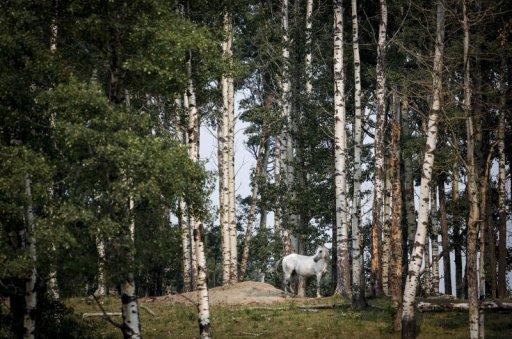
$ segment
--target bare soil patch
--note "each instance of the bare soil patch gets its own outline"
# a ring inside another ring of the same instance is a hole
[[[259,304],[270,304],[284,302],[286,299],[283,291],[267,283],[252,281],[247,281],[228,286],[222,286],[209,289],[209,301],[210,305],[236,305]],[[142,302],[162,301],[166,301],[174,303],[197,303],[197,292],[188,292],[186,293],[170,295],[154,298],[146,298]]]

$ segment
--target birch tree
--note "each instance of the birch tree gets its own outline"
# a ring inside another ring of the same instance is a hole
[[[399,100],[396,88],[393,89],[393,113],[395,117],[393,121],[391,133],[391,157],[390,161],[392,189],[392,214],[390,232],[390,289],[393,306],[395,313],[393,321],[395,331],[401,331],[402,305],[402,271],[403,267],[402,262],[403,255],[402,240],[402,196],[400,162],[400,109]]]
[[[354,67],[354,100],[355,104],[354,131],[354,158],[353,191],[351,217],[352,243],[352,309],[360,309],[366,307],[364,275],[363,256],[361,249],[361,241],[362,237],[361,228],[361,162],[362,140],[362,119],[361,96],[361,66],[359,48],[359,42],[357,6],[357,0],[351,0],[352,30],[353,53]]]
[[[204,233],[202,224],[190,211],[192,206],[188,206],[189,212],[189,219],[192,226],[194,249],[195,264],[197,268],[196,276],[198,305],[198,313],[199,333],[202,338],[208,338],[211,336],[208,289],[207,284],[207,270],[204,243]],[[188,81],[187,95],[188,99],[188,134],[189,158],[194,162],[198,163],[199,145],[199,131],[198,116],[195,93],[194,84],[192,77],[190,55],[187,63]]]
[[[345,159],[346,139],[345,123],[346,119],[345,108],[345,92],[344,87],[345,77],[343,63],[343,50],[344,46],[343,39],[343,6],[342,1],[334,0],[334,95],[335,147],[335,187],[336,199],[337,265],[337,283],[335,293],[343,296],[347,296],[351,295],[350,276],[349,251],[348,231],[346,197]]]
[[[445,291],[445,295],[452,295],[451,272],[450,245],[450,241],[449,237],[448,228],[446,206],[445,175],[441,175],[438,179],[437,187],[438,191],[439,201],[439,219],[442,241],[442,251],[444,279],[443,279]]]
[[[35,233],[36,228],[32,194],[32,181],[29,175],[26,173],[24,181],[26,201],[25,212],[25,226],[21,231],[20,237],[22,240],[22,246],[31,263],[30,273],[25,283],[25,301],[24,318],[23,322],[24,326],[24,338],[29,339],[35,338],[37,329],[36,324],[37,294],[36,288],[37,270],[36,266],[37,258],[36,240]]]
[[[372,214],[372,244],[371,248],[372,252],[371,268],[372,284],[372,290],[375,295],[379,296],[383,294],[382,283],[382,214],[384,179],[384,148],[383,144],[384,140],[384,132],[386,108],[385,105],[385,88],[386,84],[385,73],[386,42],[387,26],[387,4],[386,0],[379,0],[380,14],[380,18],[378,34],[376,74],[377,74],[377,86],[376,93],[377,107],[374,148],[375,146],[375,169],[374,198]]]
[[[278,169],[279,173],[280,183],[284,182],[287,187],[293,183],[293,174],[291,166],[289,162],[292,156],[292,137],[290,132],[291,122],[290,114],[291,110],[290,94],[291,86],[289,70],[290,58],[289,43],[288,0],[282,0],[281,5],[281,18],[282,40],[282,62],[280,78],[280,111],[283,127],[279,137],[279,160],[280,164]],[[288,254],[292,252],[292,243],[288,225],[285,222],[283,229],[284,255]],[[281,223],[285,218],[287,223],[291,223],[288,212],[286,215],[281,214]]]
[[[219,174],[221,177],[219,180],[220,204],[222,243],[223,271],[223,284],[231,284],[236,282],[237,270],[236,249],[236,225],[234,213],[235,213],[234,168],[233,158],[234,138],[233,132],[234,122],[234,101],[233,78],[230,74],[231,70],[228,69],[222,77],[221,81],[223,101],[222,119],[219,123],[218,131],[219,149]],[[223,20],[224,34],[224,39],[222,44],[223,56],[227,65],[231,65],[232,61],[232,50],[233,32],[231,14],[226,10]]]
[[[470,40],[469,23],[467,5],[467,1],[463,0],[462,4],[463,16],[463,31],[464,35],[463,42],[464,72],[464,100],[463,104],[466,123],[467,143],[467,150],[466,167],[468,178],[468,193],[470,205],[470,211],[467,225],[467,251],[466,258],[468,289],[469,319],[469,337],[473,339],[479,338],[480,330],[478,293],[477,258],[477,241],[478,225],[480,216],[479,205],[479,199],[477,183],[477,176],[475,170],[474,145],[474,130],[472,113],[471,94],[470,60],[469,52]]]
[[[121,284],[121,291],[122,313],[123,321],[121,328],[124,338],[136,339],[141,338],[140,317],[138,306],[134,275],[131,271],[133,268],[135,253],[135,232],[134,209],[135,205],[133,199],[130,195],[128,205],[129,205],[128,210],[130,222],[129,229],[129,240],[130,242],[128,256],[128,264],[130,267],[130,272],[128,272],[127,276]]]
[[[420,188],[420,202],[415,239],[408,270],[404,292],[403,302],[402,323],[402,338],[416,338],[416,324],[415,309],[416,293],[419,280],[419,275],[424,253],[424,249],[427,231],[429,212],[429,201],[430,185],[434,160],[434,154],[437,142],[438,122],[438,118],[441,105],[440,99],[441,95],[441,87],[443,64],[443,60],[445,9],[443,1],[439,0],[437,4],[436,34],[433,71],[432,102],[431,110],[428,119],[427,133]]]
[[[507,254],[506,241],[507,225],[506,200],[507,196],[505,187],[506,183],[506,169],[505,146],[505,126],[506,104],[506,98],[507,88],[505,79],[506,69],[505,59],[502,55],[501,60],[500,103],[499,112],[498,142],[499,162],[499,179],[498,183],[499,195],[499,208],[498,243],[498,267],[497,290],[497,297],[504,297],[507,293],[506,270],[506,252]]]

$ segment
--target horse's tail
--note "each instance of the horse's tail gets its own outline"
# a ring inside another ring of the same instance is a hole
[[[283,259],[284,258],[280,258],[274,265],[273,270],[273,272],[277,272],[278,269]]]

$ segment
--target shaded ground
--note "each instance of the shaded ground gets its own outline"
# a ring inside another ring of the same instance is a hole
[[[255,303],[260,304],[266,304],[279,303],[285,301],[286,299],[283,291],[267,283],[252,281],[247,281],[228,286],[222,286],[209,289],[209,301],[210,305],[243,305]],[[169,301],[175,303],[197,303],[197,292],[189,292],[187,293],[170,295],[154,298],[145,298],[141,300],[142,302],[165,301]]]

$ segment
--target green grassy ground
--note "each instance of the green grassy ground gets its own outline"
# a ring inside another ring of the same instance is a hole
[[[365,339],[382,338],[400,338],[399,333],[393,333],[391,329],[391,313],[388,299],[369,299],[370,307],[362,311],[352,311],[346,301],[334,298],[323,298],[319,300],[313,299],[307,303],[342,304],[334,309],[308,310],[298,309],[305,302],[291,299],[284,304],[265,306],[280,309],[256,309],[257,305],[243,306],[213,306],[210,311],[213,338],[254,338],[361,338]],[[163,301],[142,301],[141,305],[146,306],[156,313],[156,317],[141,308],[142,334],[144,338],[198,338],[197,313],[194,305],[173,304]],[[461,312],[444,312],[442,313],[418,313],[419,338],[468,338],[467,313]],[[486,338],[512,338],[512,317],[511,313],[488,312],[485,318],[485,330]],[[119,330],[99,317],[83,319],[91,325],[99,330],[103,338],[122,338]],[[98,312],[97,305],[88,304],[82,299],[72,299],[67,302],[79,314],[86,312]],[[118,299],[105,299],[104,306],[107,311],[117,312],[120,308]],[[120,316],[112,318],[120,323]]]

